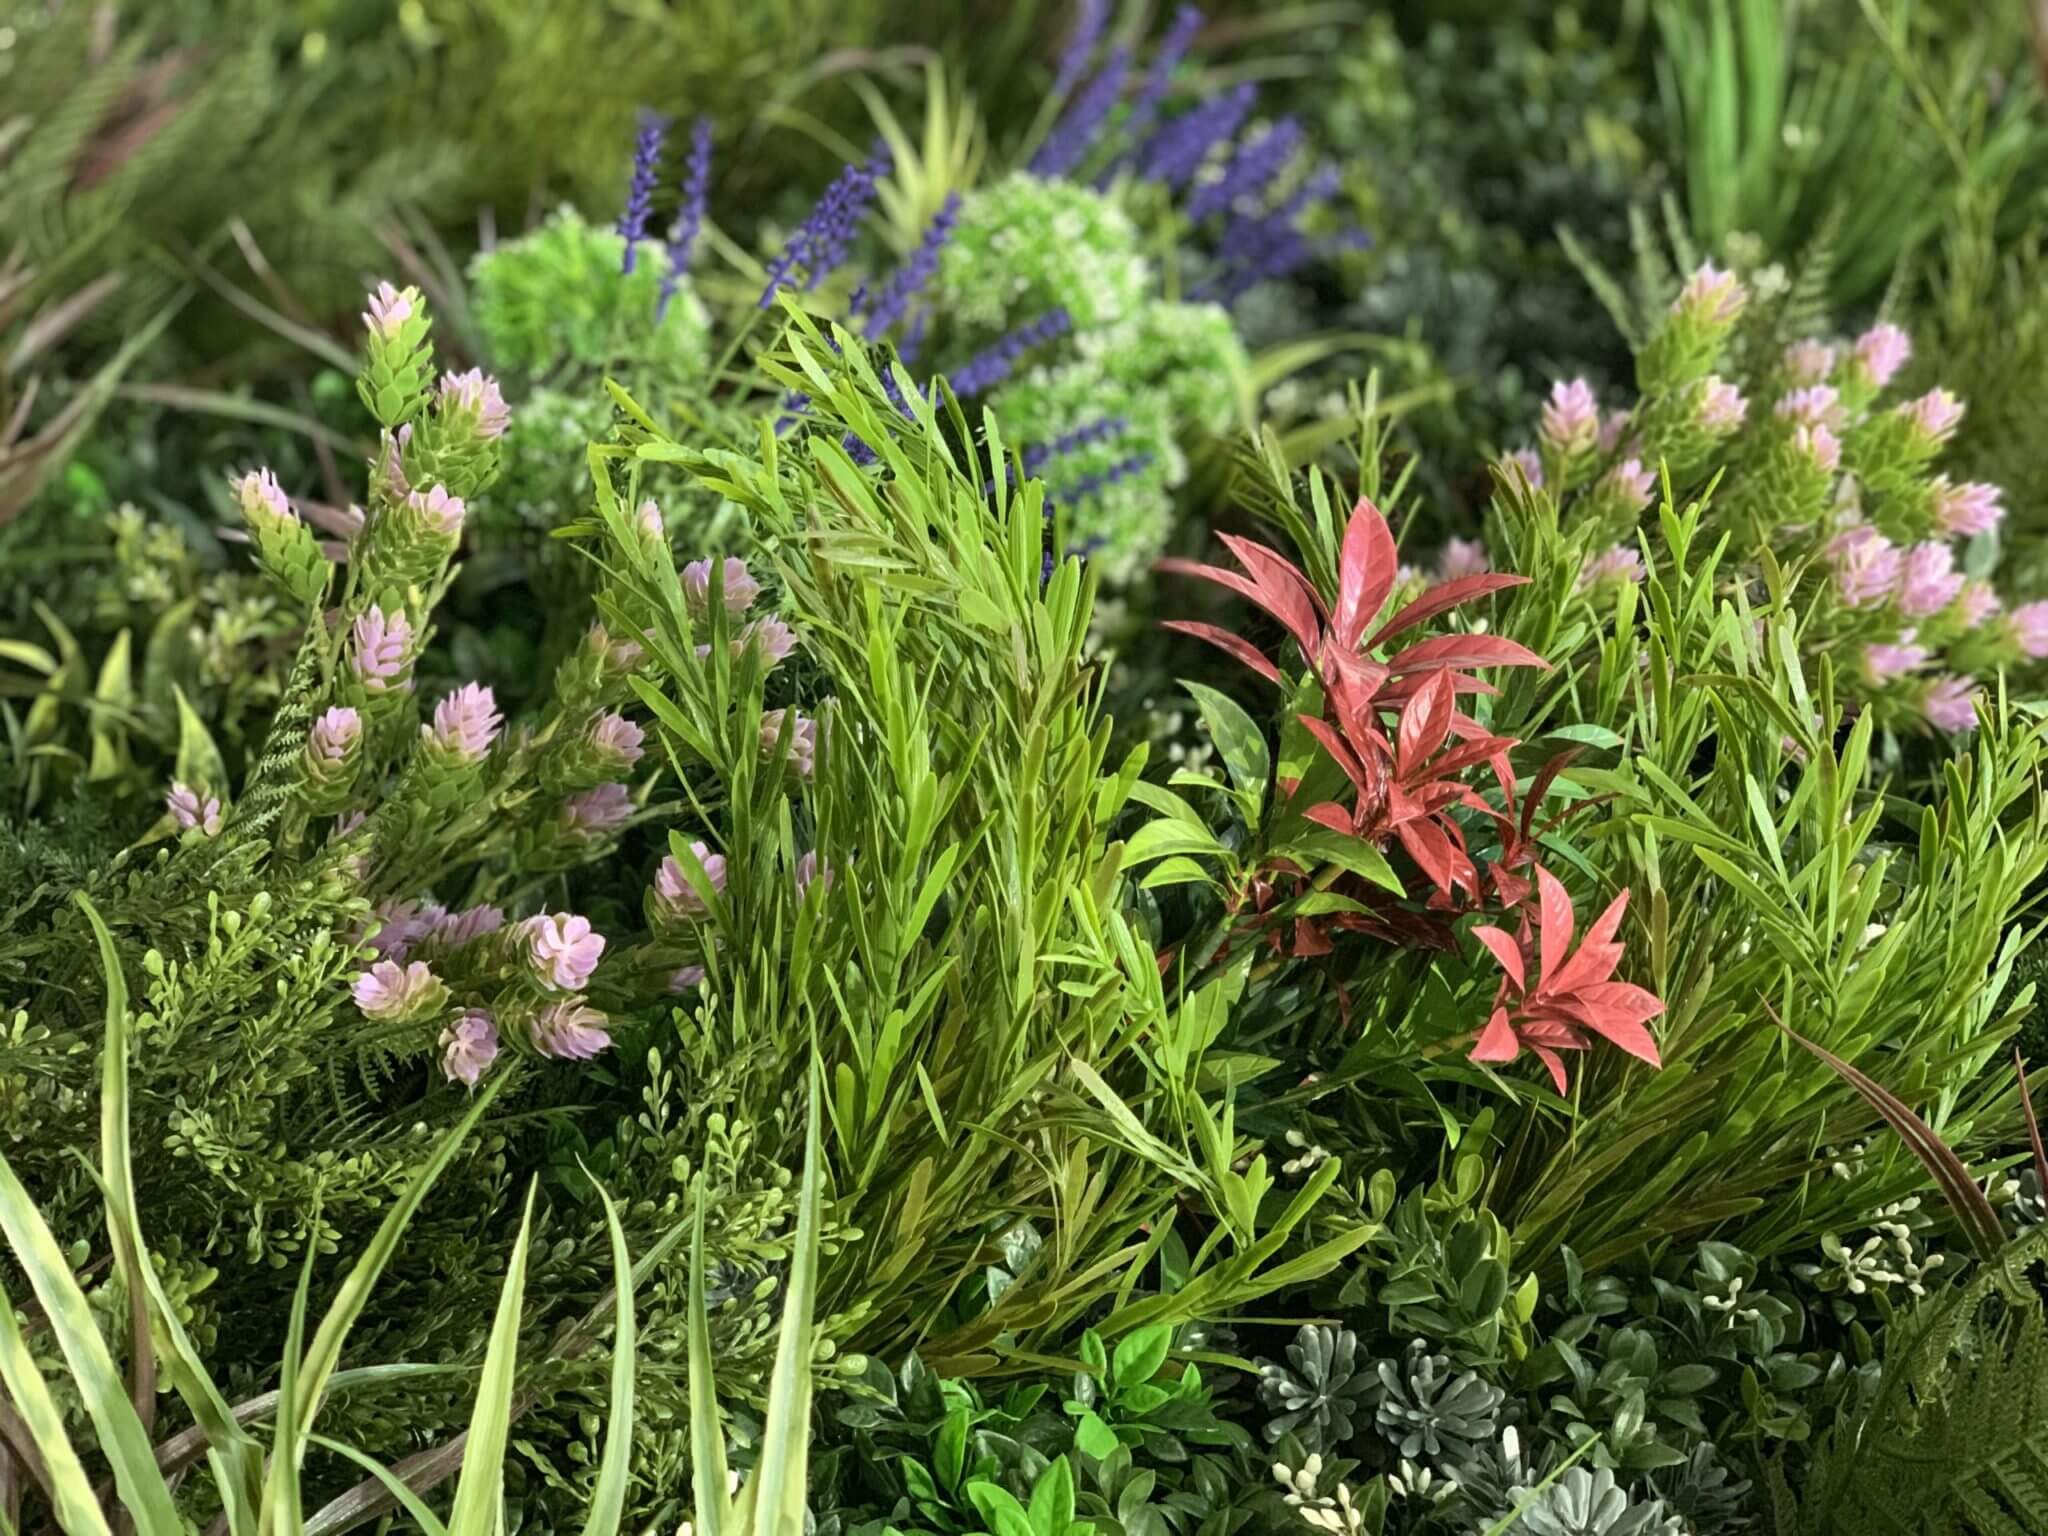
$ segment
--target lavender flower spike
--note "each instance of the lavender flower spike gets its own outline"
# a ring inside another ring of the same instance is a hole
[[[689,267],[695,244],[707,214],[713,126],[709,117],[700,115],[693,125],[691,149],[682,190],[682,201],[666,247],[668,269],[662,280],[657,309],[657,324],[664,317],[683,275]]]
[[[1127,429],[1128,423],[1125,418],[1112,416],[1100,418],[1055,438],[1051,442],[1026,447],[1021,454],[1022,467],[1026,475],[1033,475],[1047,462],[1087,446],[1119,436]]]
[[[1065,308],[1056,308],[1009,333],[952,372],[948,380],[957,398],[966,399],[989,390],[1007,379],[1025,352],[1068,333],[1072,328],[1071,318]]]
[[[900,321],[911,302],[929,281],[938,267],[941,251],[950,236],[962,201],[957,193],[950,193],[927,229],[920,243],[903,262],[867,307],[864,333],[871,338],[883,337]]]
[[[1242,199],[1262,194],[1284,170],[1302,142],[1302,129],[1296,120],[1286,117],[1264,132],[1260,138],[1238,150],[1220,178],[1199,188],[1186,207],[1189,219],[1198,221],[1214,213],[1225,212]]]
[[[640,116],[627,199],[617,227],[625,242],[621,273],[630,274],[636,265],[636,243],[645,237],[667,123],[659,114],[643,109]]]
[[[1050,94],[1053,99],[1064,99],[1081,77],[1094,53],[1108,19],[1108,0],[1078,0],[1074,24],[1060,58]]]
[[[1153,462],[1153,454],[1141,451],[1114,463],[1103,470],[1077,481],[1059,493],[1059,500],[1066,505],[1081,502],[1122,481],[1141,472]]]
[[[1255,87],[1246,83],[1163,124],[1140,153],[1140,175],[1176,188],[1192,179],[1214,146],[1234,135],[1255,104]]]
[[[1125,126],[1125,131],[1133,140],[1140,139],[1150,128],[1166,95],[1174,73],[1205,21],[1202,12],[1193,5],[1183,5],[1177,10],[1172,24],[1154,56]]]
[[[892,162],[886,145],[878,145],[869,161],[844,167],[769,269],[768,280],[757,307],[770,308],[778,291],[801,269],[806,292],[814,288],[843,261],[874,196],[876,182],[891,171]]]
[[[1103,125],[1122,93],[1130,63],[1129,49],[1118,47],[1064,114],[1027,166],[1031,173],[1047,179],[1068,175],[1098,140]]]

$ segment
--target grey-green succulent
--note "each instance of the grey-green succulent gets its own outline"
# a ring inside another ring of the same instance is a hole
[[[1376,1428],[1407,1459],[1429,1458],[1452,1465],[1470,1456],[1478,1443],[1492,1439],[1504,1393],[1469,1370],[1454,1374],[1449,1355],[1431,1354],[1423,1341],[1415,1340],[1402,1360],[1380,1360],[1376,1366]]]
[[[1261,1359],[1258,1363],[1261,1401],[1278,1413],[1265,1425],[1265,1439],[1274,1443],[1290,1432],[1310,1451],[1321,1451],[1349,1439],[1354,1429],[1353,1415],[1366,1407],[1374,1384],[1371,1374],[1360,1369],[1355,1334],[1349,1330],[1314,1324],[1302,1327],[1286,1350],[1288,1365]]]
[[[1517,1536],[1686,1536],[1684,1521],[1658,1500],[1633,1501],[1628,1490],[1617,1482],[1612,1469],[1573,1466],[1539,1490],[1517,1489],[1502,1516],[1520,1510],[1513,1523],[1503,1528]],[[1481,1528],[1496,1529],[1497,1520]]]

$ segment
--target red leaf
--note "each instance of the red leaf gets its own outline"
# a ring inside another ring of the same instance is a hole
[[[1395,635],[1477,597],[1496,591],[1526,584],[1530,578],[1518,575],[1488,573],[1459,578],[1431,587],[1401,609],[1375,633],[1368,643],[1370,647],[1377,647]]]
[[[1469,1054],[1470,1059],[1477,1062],[1511,1062],[1519,1052],[1521,1044],[1510,1022],[1506,1008],[1496,1008]]]
[[[1579,747],[1570,747],[1554,755],[1541,767],[1531,784],[1523,806],[1520,821],[1522,836],[1526,839],[1530,834],[1531,818],[1536,807],[1547,795],[1554,781],[1579,754]]]
[[[1395,676],[1380,690],[1380,702],[1389,704],[1411,698],[1435,670],[1443,670],[1451,680],[1454,693],[1458,695],[1498,696],[1500,690],[1486,681],[1454,669],[1420,669],[1405,676]],[[1454,719],[1454,730],[1484,730],[1462,713]]]
[[[1403,778],[1411,777],[1419,765],[1442,746],[1448,734],[1454,696],[1444,673],[1438,671],[1402,711],[1396,741],[1396,772]]]
[[[1478,634],[1447,634],[1420,641],[1390,658],[1387,665],[1396,676],[1432,667],[1529,666],[1549,671],[1549,664],[1541,657],[1518,643],[1499,636]]]
[[[1262,595],[1257,601],[1287,628],[1308,656],[1315,655],[1322,629],[1320,604],[1312,587],[1296,567],[1267,547],[1227,533],[1219,537],[1251,575]]]
[[[1577,953],[1564,963],[1550,980],[1549,987],[1556,992],[1573,992],[1607,981],[1621,957],[1621,946],[1613,942],[1628,904],[1628,892],[1624,890],[1589,929]]]
[[[1333,953],[1334,946],[1325,932],[1313,919],[1297,918],[1295,922],[1293,954],[1298,957],[1317,957]]]
[[[1547,1068],[1557,1092],[1562,1097],[1569,1093],[1569,1082],[1562,1059],[1553,1048],[1532,1044],[1530,1047]]]
[[[1327,750],[1352,782],[1362,793],[1368,791],[1369,785],[1365,769],[1349,745],[1327,721],[1315,716],[1303,714],[1298,717],[1303,725]]]
[[[1499,928],[1487,925],[1473,927],[1472,933],[1493,956],[1518,990],[1526,989],[1524,962],[1520,948],[1511,935]]]
[[[1355,835],[1354,816],[1340,804],[1333,801],[1320,803],[1304,812],[1304,819],[1348,836]]]
[[[1599,1028],[1598,1019],[1640,1024],[1665,1012],[1665,1004],[1645,988],[1627,982],[1601,982],[1581,989],[1576,995],[1585,1005],[1587,1024]]]
[[[1453,888],[1453,851],[1443,831],[1431,821],[1404,821],[1395,828],[1395,834],[1404,848],[1438,889],[1447,893]]]
[[[1277,666],[1247,640],[1217,626],[1193,621],[1170,620],[1162,623],[1162,628],[1189,635],[1215,645],[1276,684],[1283,683],[1282,675]]]
[[[1363,496],[1354,506],[1340,552],[1338,605],[1334,625],[1337,645],[1347,651],[1357,651],[1366,625],[1377,616],[1395,582],[1398,566],[1395,544],[1383,515]]]
[[[1642,1023],[1623,1016],[1612,1017],[1602,1016],[1588,1016],[1587,1025],[1617,1047],[1654,1067],[1661,1067],[1661,1062],[1654,1039]]]
[[[1561,883],[1546,870],[1539,868],[1537,872],[1540,914],[1539,925],[1540,961],[1537,988],[1546,989],[1570,948],[1575,924],[1575,916],[1570,897]]]

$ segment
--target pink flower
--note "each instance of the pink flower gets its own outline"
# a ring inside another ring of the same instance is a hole
[[[1816,468],[1827,474],[1833,474],[1839,467],[1841,450],[1839,440],[1831,429],[1825,425],[1801,425],[1795,427],[1790,439],[1795,452],[1811,461]]]
[[[446,1000],[446,989],[426,963],[415,961],[403,966],[392,960],[379,960],[367,971],[358,976],[352,986],[352,995],[362,1013],[369,1018],[387,1021],[404,1021],[430,1011]]]
[[[1506,454],[1501,465],[1512,483],[1514,474],[1519,473],[1530,489],[1541,489],[1545,484],[1540,455],[1534,449],[1525,447]]]
[[[436,926],[435,934],[439,942],[451,949],[461,947],[501,929],[505,919],[503,911],[494,905],[481,904],[458,912],[444,914]]]
[[[743,627],[733,642],[735,654],[742,654],[750,647],[758,648],[768,668],[773,669],[794,650],[797,642],[795,632],[778,617],[771,615],[751,622]]]
[[[790,736],[788,763],[799,776],[808,779],[814,771],[817,740],[815,720],[792,710],[777,709],[763,713],[759,736],[761,753],[765,759],[775,752],[783,734],[785,717],[793,717],[789,728]]]
[[[386,438],[383,452],[382,467],[387,493],[392,500],[403,500],[412,489],[403,467],[403,454],[412,437],[412,425],[407,423],[398,427],[395,432]]]
[[[1596,445],[1602,454],[1611,454],[1621,445],[1624,434],[1631,423],[1631,413],[1618,410],[1608,414],[1602,423]]]
[[[218,797],[203,794],[182,782],[173,782],[166,796],[166,808],[182,832],[199,828],[206,837],[218,835],[222,825],[222,806]]]
[[[829,866],[824,864],[816,850],[810,850],[800,857],[793,872],[793,876],[799,899],[803,900],[814,882],[821,882],[822,891],[829,893],[834,881],[836,872]]]
[[[608,1019],[578,998],[556,1002],[541,1010],[534,1022],[534,1045],[542,1054],[556,1059],[587,1060],[608,1048],[611,1043],[607,1030]]]
[[[446,916],[445,909],[433,903],[414,900],[388,899],[375,906],[373,913],[378,925],[374,936],[358,939],[386,960],[403,961],[412,945],[436,931]]]
[[[545,914],[528,920],[525,926],[531,961],[543,984],[564,991],[578,990],[587,983],[603,954],[607,942],[583,916],[568,914]]]
[[[1900,414],[1906,418],[1916,431],[1934,444],[1945,442],[1953,433],[1964,413],[1964,404],[1945,389],[1937,388],[1896,408]]]
[[[1859,525],[1838,536],[1828,547],[1828,557],[1835,566],[1839,594],[1846,607],[1858,608],[1880,603],[1889,598],[1901,580],[1903,557],[1899,550],[1874,529]]]
[[[1489,572],[1491,568],[1488,552],[1483,542],[1452,537],[1446,544],[1439,556],[1437,564],[1437,580],[1446,582]]]
[[[737,557],[726,557],[721,561],[722,601],[727,611],[735,616],[744,613],[758,597],[761,585],[751,575],[745,562]],[[708,606],[712,560],[704,559],[686,563],[680,574],[682,589],[691,607],[700,613]]]
[[[1928,721],[1938,729],[1954,733],[1970,730],[1977,724],[1976,703],[1981,691],[1966,677],[1949,674],[1934,681],[1923,696],[1921,709]]]
[[[1795,387],[1823,384],[1834,369],[1837,353],[1835,347],[1814,339],[1807,339],[1792,344],[1785,351],[1783,360],[1786,373]]]
[[[317,718],[309,733],[308,752],[318,762],[331,764],[344,762],[360,740],[362,719],[355,709],[344,706],[330,708]]]
[[[701,985],[706,977],[706,969],[701,965],[685,965],[676,970],[668,979],[667,990],[672,994],[680,994],[693,990]]]
[[[1741,312],[1747,297],[1745,288],[1733,274],[1706,261],[1691,275],[1672,307],[1674,313],[1687,314],[1705,322],[1724,324],[1732,322]]]
[[[436,747],[462,764],[473,765],[482,761],[502,726],[502,717],[496,709],[493,691],[485,685],[469,683],[443,697],[435,707],[432,726],[422,726],[422,735]]]
[[[1585,561],[1578,584],[1582,591],[1603,582],[1618,581],[1640,584],[1646,575],[1639,549],[1633,546],[1618,544]]]
[[[1799,425],[1833,430],[1842,425],[1838,391],[1827,385],[1817,385],[1791,391],[1779,399],[1773,406],[1773,415]]]
[[[636,723],[614,711],[603,716],[592,726],[589,739],[592,746],[609,761],[623,767],[630,767],[639,761],[644,754],[644,733]]]
[[[658,504],[650,498],[642,501],[635,514],[635,525],[641,536],[652,542],[665,542],[666,530]]]
[[[1925,542],[1914,546],[1905,554],[1898,597],[1899,610],[1908,618],[1926,618],[1946,608],[1960,593],[1965,581],[1964,574],[1955,571],[1953,550],[1945,543]]]
[[[1938,527],[1949,535],[1966,536],[1988,532],[1999,524],[2003,516],[2000,487],[1986,482],[1968,482],[1959,486],[1952,485],[1946,476],[1939,476],[1931,484],[1933,517]]]
[[[594,622],[587,633],[585,645],[601,666],[617,672],[627,672],[637,665],[644,653],[643,648],[636,642],[629,640],[612,640],[602,622]]]
[[[244,518],[253,525],[265,520],[276,521],[298,521],[273,472],[267,468],[259,468],[241,477],[233,484]]]
[[[2012,610],[2007,621],[2015,643],[2028,659],[2037,660],[2048,658],[2048,600],[2031,602]]]
[[[1600,488],[1618,501],[1630,512],[1639,512],[1650,504],[1657,482],[1656,473],[1644,467],[1639,459],[1628,457],[1602,477]]]
[[[1737,387],[1711,374],[1701,382],[1694,418],[1701,429],[1715,436],[1723,436],[1733,432],[1743,424],[1747,415],[1748,403]]]
[[[499,1054],[499,1039],[492,1016],[484,1009],[470,1009],[444,1030],[440,1038],[444,1077],[472,1089]]]
[[[438,408],[443,416],[468,418],[477,436],[485,440],[493,440],[503,435],[509,427],[510,413],[497,381],[478,367],[460,374],[449,372],[443,374],[438,387]]]
[[[399,682],[410,664],[413,635],[408,618],[402,610],[387,617],[380,607],[373,605],[356,619],[352,628],[351,670],[365,690],[372,693],[383,693]]]
[[[700,918],[708,913],[709,908],[687,876],[681,862],[673,855],[665,856],[656,873],[656,888],[658,903],[673,915],[686,918]],[[692,841],[691,853],[702,868],[706,882],[714,894],[724,892],[727,879],[727,860],[702,841]]]
[[[629,791],[623,783],[606,783],[572,796],[563,803],[560,814],[563,830],[573,835],[596,836],[615,830],[632,816],[635,806]]]
[[[1566,457],[1591,450],[1596,444],[1599,432],[1599,407],[1590,384],[1583,377],[1555,383],[1541,417],[1541,436],[1554,452]]]
[[[1875,326],[1858,337],[1854,344],[1855,359],[1872,388],[1883,389],[1909,358],[1912,350],[1910,336],[1896,325],[1884,323]]]
[[[1927,663],[1930,653],[1926,647],[1909,643],[1871,643],[1863,648],[1863,663],[1867,677],[1873,686],[1882,686],[1921,668]],[[1910,630],[1903,639],[1911,641]]]
[[[2001,612],[2002,604],[1994,588],[1987,581],[1973,580],[1966,583],[1956,604],[1955,619],[1965,629],[1976,629]]]
[[[388,342],[396,339],[401,329],[414,316],[417,294],[413,289],[397,290],[389,281],[381,283],[367,298],[368,309],[361,317],[366,328],[374,338]]]
[[[454,537],[460,533],[466,510],[465,501],[450,494],[444,487],[436,484],[424,492],[414,491],[407,496],[405,506],[417,517],[433,530],[446,537]]]

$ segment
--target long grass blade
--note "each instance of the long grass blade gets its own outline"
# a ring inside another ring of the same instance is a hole
[[[448,1536],[447,1528],[417,1494],[382,1464],[356,1448],[315,1432],[309,1436],[310,1442],[344,1458],[361,1467],[390,1492],[392,1497],[426,1536]]]
[[[63,1426],[62,1417],[20,1331],[10,1299],[0,1295],[0,1375],[45,1464],[46,1476],[59,1526],[69,1536],[111,1536],[110,1529],[100,1509],[90,1481]]]
[[[722,1425],[718,1406],[704,1289],[704,1231],[706,1196],[701,1172],[692,1179],[692,1229],[687,1308],[687,1363],[696,1530],[703,1536],[726,1536],[730,1522],[729,1477]]]
[[[584,1524],[584,1536],[617,1536],[629,1482],[633,1435],[636,1337],[631,1257],[617,1211],[607,1192],[598,1191],[606,1216],[614,1262],[616,1299],[609,1408],[598,1476]]]
[[[757,1509],[763,1536],[800,1536],[803,1526],[807,1479],[813,1321],[818,1264],[820,1100],[824,1089],[815,1059],[810,1072],[806,1151],[797,1236],[770,1385],[759,1459],[755,1474]]]
[[[517,1347],[537,1183],[530,1186],[519,1234],[504,1280],[484,1362],[477,1400],[472,1413],[467,1443],[448,1524],[450,1536],[495,1536],[503,1503],[503,1466],[512,1415],[512,1391],[517,1368]]]

